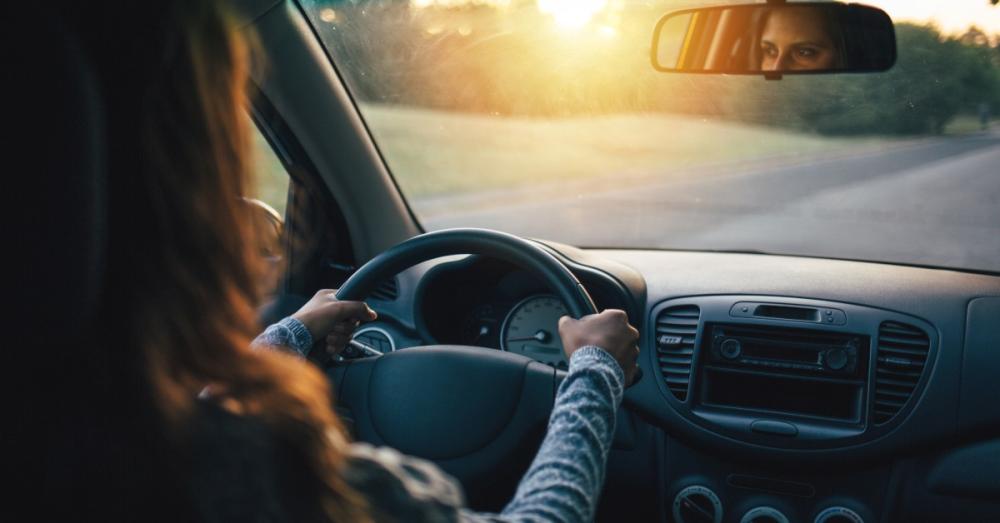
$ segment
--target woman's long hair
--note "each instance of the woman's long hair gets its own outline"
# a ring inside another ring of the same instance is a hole
[[[262,264],[252,239],[246,205],[240,197],[252,194],[250,140],[247,93],[251,46],[237,19],[219,1],[187,0],[136,6],[134,2],[80,3],[74,16],[97,74],[107,115],[109,186],[108,277],[104,297],[103,323],[114,326],[105,342],[107,353],[96,358],[94,382],[104,384],[106,394],[96,396],[121,404],[109,431],[132,436],[135,456],[122,457],[169,469],[172,452],[183,453],[184,439],[196,422],[198,393],[209,385],[227,411],[258,420],[301,455],[306,484],[319,486],[319,509],[332,520],[366,520],[364,501],[347,487],[342,477],[347,439],[331,408],[329,386],[321,372],[304,361],[277,351],[253,351],[249,345],[259,328],[255,317]],[[169,475],[167,470],[151,470],[150,475]],[[160,438],[160,446],[143,442]],[[120,470],[142,470],[126,464]],[[174,483],[184,483],[183,471]]]

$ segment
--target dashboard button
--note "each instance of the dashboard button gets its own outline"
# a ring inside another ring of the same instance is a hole
[[[740,520],[740,523],[789,523],[789,519],[780,511],[775,508],[768,506],[760,506],[747,511]]]
[[[738,358],[742,351],[740,341],[734,338],[729,338],[722,342],[720,352],[723,357],[730,360]]]
[[[863,518],[855,511],[842,506],[834,506],[825,509],[816,516],[813,523],[865,523]]]
[[[701,485],[692,485],[683,489],[675,496],[672,509],[674,520],[678,523],[721,523],[723,516],[723,508],[720,500],[713,490]]]
[[[848,353],[842,348],[835,348],[826,351],[824,354],[824,363],[827,368],[835,371],[844,369],[848,362]]]

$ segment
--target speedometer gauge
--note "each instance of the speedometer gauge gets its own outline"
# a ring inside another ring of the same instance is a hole
[[[561,368],[566,368],[567,364],[558,330],[559,317],[569,314],[563,302],[554,296],[539,295],[527,298],[514,306],[504,321],[501,331],[501,348],[507,351],[525,355],[537,361]]]

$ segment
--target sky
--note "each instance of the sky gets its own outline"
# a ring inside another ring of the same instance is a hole
[[[944,32],[949,34],[962,33],[973,24],[991,35],[1000,34],[1000,6],[992,6],[989,0],[854,0],[859,2],[877,6],[887,11],[895,21],[933,22]],[[568,27],[579,27],[585,25],[603,10],[635,0],[534,0],[540,12],[552,16],[557,25]],[[416,7],[441,6],[485,5],[503,9],[515,5],[531,4],[530,0],[409,0]],[[676,4],[723,3],[737,3],[738,0],[713,1],[709,0],[678,0]],[[672,4],[671,0],[638,0],[653,4]],[[745,0],[752,3],[756,0]]]

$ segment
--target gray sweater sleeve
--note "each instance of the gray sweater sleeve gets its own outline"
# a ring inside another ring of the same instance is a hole
[[[308,329],[298,320],[291,317],[286,317],[279,322],[271,325],[251,343],[251,347],[256,349],[267,348],[289,349],[303,356],[307,356],[313,344],[312,336]]]
[[[616,360],[607,352],[597,347],[583,347],[574,353],[570,362],[569,373],[559,388],[545,438],[531,466],[520,483],[514,498],[504,509],[497,519],[504,521],[576,522],[589,521],[593,519],[604,480],[605,468],[615,428],[616,412],[623,395],[624,375]]]

